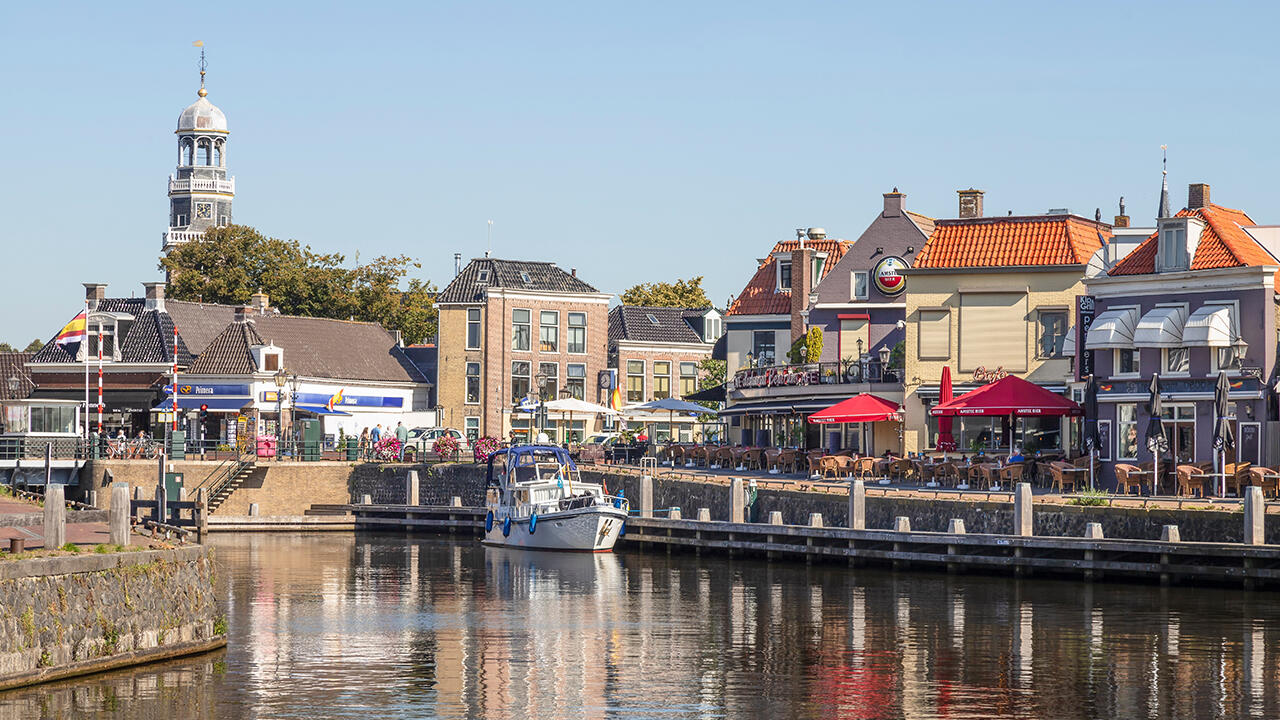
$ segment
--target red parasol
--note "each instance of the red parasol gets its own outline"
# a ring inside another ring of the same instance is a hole
[[[874,422],[900,419],[898,404],[871,394],[863,393],[847,399],[809,416],[809,422],[818,424],[841,423]]]
[[[938,421],[938,428],[937,449],[943,452],[954,452],[957,448],[953,435],[953,422],[951,416],[941,416]],[[953,399],[953,392],[950,366],[943,366],[939,394],[939,405],[950,403]]]

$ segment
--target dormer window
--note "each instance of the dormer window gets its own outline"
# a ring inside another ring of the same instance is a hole
[[[283,349],[273,344],[252,346],[251,351],[258,372],[267,373],[275,373],[284,368],[283,355]]]
[[[489,282],[489,269],[480,269],[478,272],[478,283],[485,283]]]
[[[1202,221],[1193,217],[1160,219],[1158,235],[1157,272],[1184,271],[1189,270],[1203,227]]]
[[[280,353],[263,353],[263,365],[261,369],[262,371],[273,372],[280,370]]]
[[[790,260],[778,260],[777,264],[778,270],[777,274],[778,288],[781,291],[790,291],[792,283],[792,265]]]

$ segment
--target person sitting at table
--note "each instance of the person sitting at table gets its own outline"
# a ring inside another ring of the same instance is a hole
[[[1025,458],[1022,453],[1020,447],[1015,447],[1012,454],[1009,456],[1008,461],[1011,463],[1023,462]]]

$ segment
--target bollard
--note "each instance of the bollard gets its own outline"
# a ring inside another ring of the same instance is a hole
[[[419,476],[417,470],[411,470],[407,472],[406,483],[406,500],[405,504],[411,506],[417,506],[419,503]]]
[[[1244,527],[1243,540],[1244,544],[1257,545],[1265,544],[1265,513],[1266,509],[1261,486],[1247,486],[1243,501]]]
[[[654,495],[653,480],[652,475],[641,475],[640,482],[640,517],[653,517]]]
[[[699,508],[697,515],[697,521],[707,522],[711,521],[711,516],[710,509],[706,508]]]
[[[1180,535],[1179,526],[1175,525],[1163,525],[1161,540],[1168,542],[1180,542]]]
[[[208,492],[204,487],[196,488],[195,505],[194,512],[199,542],[205,542],[208,537]]]
[[[257,516],[259,513],[259,503],[249,503],[249,516]]]
[[[730,481],[729,514],[729,521],[733,523],[740,523],[744,522],[745,497],[744,488],[744,482],[742,478],[732,478]]]
[[[130,503],[129,496],[129,485],[125,483],[116,483],[111,486],[109,517],[109,542],[114,545],[124,546],[129,544],[130,525],[129,520]]]
[[[768,520],[767,524],[774,525],[784,525],[782,511],[770,511],[768,515]]]
[[[810,513],[809,518],[809,527],[820,528],[824,527],[823,518],[821,513]]]
[[[1025,482],[1019,482],[1016,487],[1014,495],[1014,527],[1013,534],[1019,536],[1033,536],[1032,503],[1032,496],[1030,484]]]
[[[452,496],[451,501],[451,507],[463,507],[461,496]]]
[[[911,526],[909,518],[905,516],[896,516],[894,524],[894,532],[911,532]]]
[[[1104,539],[1104,534],[1101,524],[1097,522],[1090,522],[1086,524],[1085,535],[1084,535],[1086,539]]]
[[[673,507],[669,509],[668,518],[674,520],[678,520],[682,519],[682,513],[681,508],[677,507]]]
[[[965,525],[963,519],[950,519],[947,533],[961,535],[966,533]]]
[[[16,554],[24,552],[25,548],[25,538],[11,538],[9,542],[9,554]]]
[[[372,505],[372,498],[371,494],[362,494],[361,504],[368,505]]]
[[[65,487],[59,483],[45,486],[44,507],[44,549],[59,549],[66,543]]]
[[[153,519],[155,522],[167,524],[168,520],[167,497],[167,491],[163,482],[156,486],[155,493],[156,507]]]
[[[865,530],[865,486],[863,480],[856,480],[850,485],[848,504],[849,528],[857,530]]]

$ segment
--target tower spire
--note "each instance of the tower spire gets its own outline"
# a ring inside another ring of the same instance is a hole
[[[207,91],[204,86],[207,64],[205,56],[204,45],[202,40],[193,41],[193,46],[201,48],[199,67],[200,71],[200,88],[197,94],[201,97],[207,97]]]
[[[1162,185],[1158,218],[1164,218],[1171,217],[1171,213],[1169,201],[1169,196],[1167,178],[1167,144],[1161,146],[1162,152]]]

